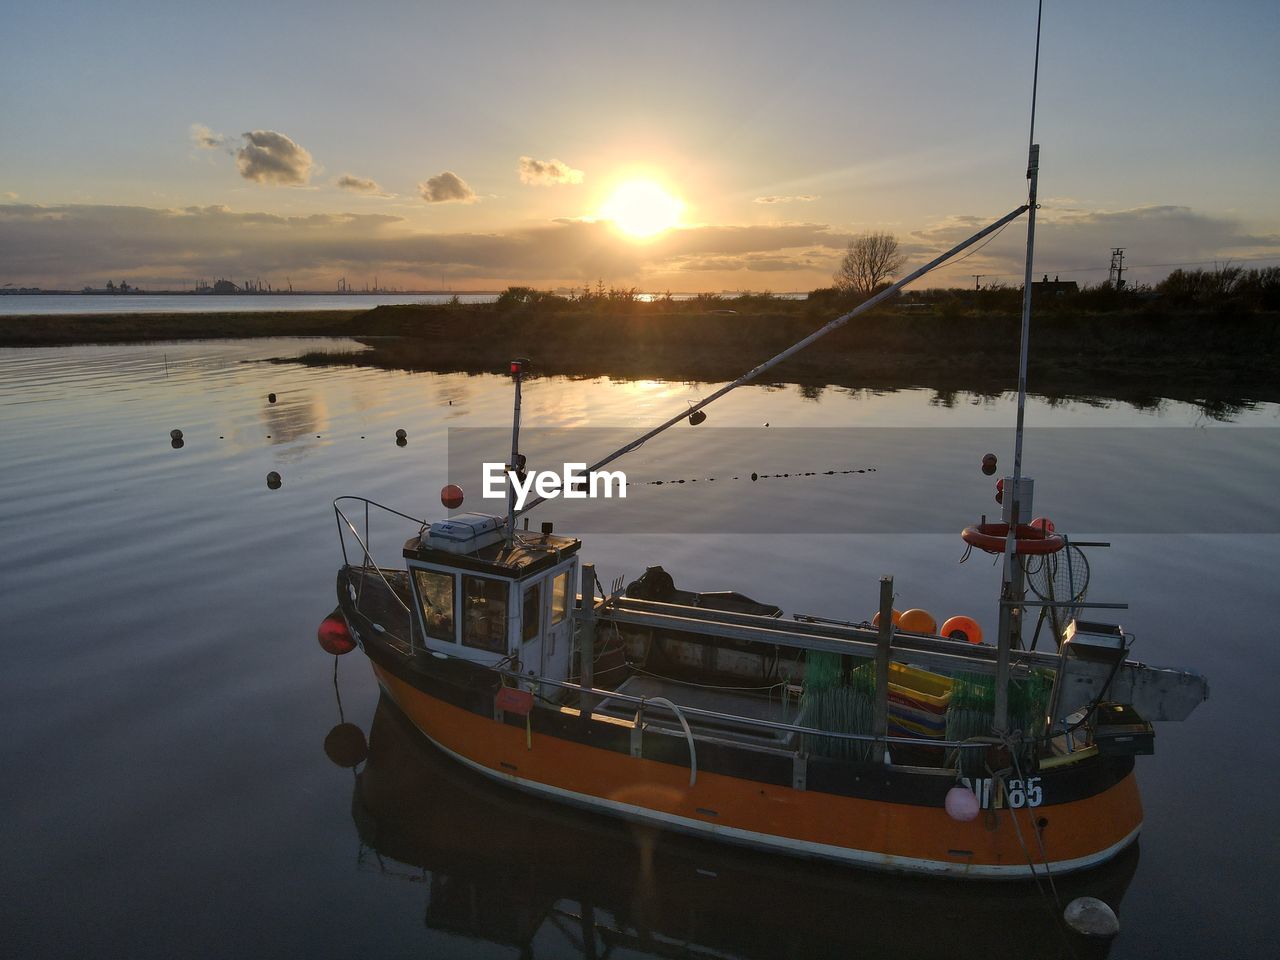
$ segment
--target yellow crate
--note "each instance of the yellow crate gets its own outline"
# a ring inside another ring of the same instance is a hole
[[[951,698],[954,683],[951,678],[895,662],[890,662],[890,690],[938,710],[945,710]]]

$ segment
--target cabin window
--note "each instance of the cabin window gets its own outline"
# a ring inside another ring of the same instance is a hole
[[[542,582],[538,581],[528,586],[523,593],[522,612],[522,642],[528,642],[537,638],[540,632],[541,622]]]
[[[564,620],[568,609],[568,590],[570,570],[566,570],[554,578],[552,590],[552,600],[551,621],[553,625],[558,624]]]
[[[419,569],[414,571],[419,595],[421,599],[424,628],[427,637],[456,643],[454,612],[454,575]]]
[[[466,646],[494,652],[505,652],[507,629],[507,597],[508,583],[504,581],[463,575],[463,624],[462,643]]]

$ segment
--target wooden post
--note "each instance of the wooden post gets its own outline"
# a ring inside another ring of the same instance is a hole
[[[894,627],[892,616],[893,608],[893,577],[881,577],[880,584],[879,627],[876,657],[876,687],[874,705],[873,733],[876,738],[875,746],[887,751],[887,710],[889,687],[889,672],[891,644]]]
[[[581,569],[580,654],[580,683],[584,688],[591,689],[594,685],[595,584],[596,577],[593,564],[582,564]],[[589,720],[593,706],[593,697],[589,694],[582,694],[580,709],[583,720]]]

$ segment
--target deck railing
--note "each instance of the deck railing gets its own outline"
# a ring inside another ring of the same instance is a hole
[[[361,567],[375,572],[386,588],[388,593],[403,609],[408,617],[411,651],[416,649],[414,637],[414,613],[401,597],[399,593],[390,583],[372,555],[371,544],[370,507],[416,524],[421,531],[427,525],[424,521],[363,497],[344,496],[335,499],[333,503],[344,563],[348,567],[352,566],[347,548],[348,531],[359,546],[362,560]],[[363,534],[346,514],[340,504],[345,502],[362,505],[364,517]],[[352,598],[358,611],[363,592],[364,578],[360,578],[360,588]]]

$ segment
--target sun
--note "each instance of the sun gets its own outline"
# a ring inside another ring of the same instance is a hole
[[[612,221],[623,233],[636,238],[648,238],[679,224],[684,204],[652,180],[635,179],[626,181],[618,186],[597,213],[598,219]]]

